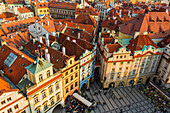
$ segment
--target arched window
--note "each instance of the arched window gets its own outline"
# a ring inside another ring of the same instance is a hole
[[[41,73],[39,76],[39,82],[43,81],[43,77]]]
[[[50,70],[48,70],[47,73],[47,78],[50,77]]]

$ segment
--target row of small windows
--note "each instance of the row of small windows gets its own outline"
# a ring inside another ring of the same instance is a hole
[[[1,105],[6,104],[6,100],[2,100],[4,101],[1,101]],[[12,100],[10,96],[8,99],[7,97],[7,102],[11,101]]]
[[[73,83],[70,87],[70,91],[74,88]],[[75,82],[75,87],[79,86],[78,85],[78,82]],[[69,88],[66,88],[66,93],[70,92],[69,91]]]
[[[7,113],[13,113],[12,108],[9,108],[7,111]],[[19,109],[19,107],[17,103],[15,106],[14,104],[14,109]],[[2,113],[4,113],[3,111]]]
[[[48,101],[44,103],[43,104],[43,108],[45,112],[48,108],[49,107],[47,103],[48,103]],[[61,98],[60,97],[60,93],[57,93],[56,96],[56,101],[58,102]],[[55,101],[54,103],[54,97],[50,98],[51,107],[53,104],[54,106]],[[42,107],[39,107],[35,109],[36,113],[41,113],[41,109],[40,108]]]
[[[122,66],[124,62],[120,62],[120,63]],[[128,61],[127,64],[130,64],[130,61]],[[114,62],[113,65],[116,65],[116,62]]]
[[[122,58],[124,58],[122,57],[126,58],[126,55],[123,56],[116,56],[117,60],[119,57]]]
[[[75,70],[73,69],[71,69],[70,72],[73,72]],[[68,70],[65,74],[65,76],[68,75]],[[75,68],[76,71],[78,68],[78,66],[76,66]],[[71,65],[71,62],[70,63]]]
[[[74,75],[71,75],[70,80],[71,82],[73,79]],[[67,78],[65,82],[66,85],[69,81],[69,78]],[[75,78],[79,77],[78,76],[77,72],[75,75]]]
[[[42,99],[45,99],[47,96],[47,91],[45,90],[40,94],[42,95]],[[50,86],[49,89],[49,94],[50,96],[53,92],[54,94],[53,86]],[[35,104],[39,102],[39,97],[37,95],[34,99]],[[56,91],[57,90],[60,88],[59,83],[56,83],[55,87],[56,85],[55,89],[56,87]]]
[[[43,80],[43,75],[41,73],[39,76],[39,82],[42,82]],[[50,70],[48,70],[47,73],[47,78],[51,77],[50,76]]]

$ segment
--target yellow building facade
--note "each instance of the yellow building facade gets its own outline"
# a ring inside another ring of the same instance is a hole
[[[77,89],[78,92],[79,84],[79,67],[80,63],[79,61],[75,61],[75,56],[72,57],[68,60],[66,62],[66,68],[65,66],[62,70],[61,68],[61,72],[63,76],[62,82],[63,90],[63,97],[65,101],[67,97],[72,95]]]
[[[49,12],[48,3],[37,3],[35,4],[34,5],[35,15],[38,16],[49,15]]]

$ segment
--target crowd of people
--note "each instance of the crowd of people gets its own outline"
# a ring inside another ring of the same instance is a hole
[[[157,106],[158,109],[166,113],[167,113],[167,109],[170,105],[170,104],[167,98],[160,92],[154,87],[151,85],[147,85],[149,86],[142,86],[144,87],[139,86],[139,88],[143,94],[144,92],[145,96],[146,94],[147,96],[151,101],[153,103]]]

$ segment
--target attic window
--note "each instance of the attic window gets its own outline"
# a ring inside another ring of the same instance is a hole
[[[54,57],[53,55],[51,59],[55,58]]]
[[[162,22],[162,20],[158,20],[158,22]]]
[[[8,57],[4,60],[4,64],[8,67],[12,67],[11,66],[17,58],[17,56],[11,52]]]
[[[24,68],[25,64],[25,63],[23,63],[22,65]]]
[[[2,49],[3,52],[5,49]]]
[[[164,31],[162,31],[162,33],[167,33]]]
[[[166,22],[169,22],[169,20],[166,20]]]
[[[12,71],[14,70],[10,69],[10,73],[12,73]]]
[[[139,46],[142,48],[142,45]]]
[[[153,31],[150,31],[150,33],[153,33]]]
[[[139,18],[136,19],[139,20]]]
[[[134,46],[134,44],[131,45]]]

